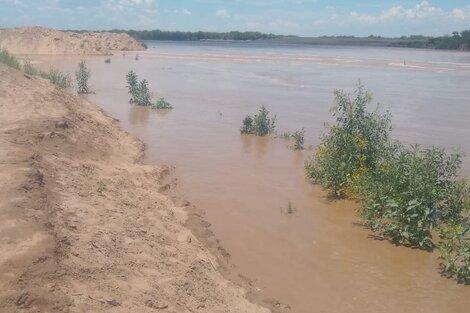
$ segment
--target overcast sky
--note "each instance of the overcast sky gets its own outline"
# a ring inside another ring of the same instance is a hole
[[[0,27],[29,26],[37,25],[65,29],[81,29],[96,30],[117,28],[132,29],[153,29],[195,31],[199,30],[212,31],[248,30],[307,36],[330,35],[347,35],[366,36],[371,34],[386,36],[397,36],[414,34],[437,35],[448,34],[455,30],[470,29],[470,0],[399,0],[395,1],[367,0],[350,1],[342,0],[325,1],[321,0],[93,0],[0,0]]]

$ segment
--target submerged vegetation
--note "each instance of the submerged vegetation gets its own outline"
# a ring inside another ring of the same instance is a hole
[[[153,104],[151,99],[152,97],[148,85],[148,81],[144,79],[139,82],[138,76],[135,72],[131,70],[126,74],[126,78],[128,93],[130,96],[129,102],[141,106],[149,106],[153,109],[173,109],[172,105],[163,98],[161,98],[154,103]]]
[[[373,99],[360,83],[353,99],[342,91],[335,91],[335,105],[332,112],[337,122],[328,127],[313,158],[306,163],[307,176],[324,187],[335,197],[347,197],[356,199],[361,203],[359,211],[364,223],[381,238],[389,240],[395,243],[428,250],[439,247],[442,273],[454,277],[460,282],[470,284],[470,249],[469,226],[467,218],[470,211],[470,187],[465,180],[457,178],[461,163],[461,154],[457,153],[449,154],[443,149],[432,147],[425,148],[418,145],[407,147],[390,139],[391,125],[391,115],[387,112],[382,114],[377,110],[369,111],[367,107]]]
[[[305,129],[303,128],[299,130],[298,130],[293,133],[287,132],[280,134],[277,136],[285,140],[293,142],[291,143],[293,144],[289,147],[295,150],[303,150],[305,149],[304,145]]]
[[[157,109],[168,110],[173,108],[172,105],[163,98],[160,98],[160,99],[153,103],[152,102],[151,108],[153,109]]]
[[[291,134],[291,137],[293,141],[293,146],[291,147],[295,150],[304,150],[304,143],[305,129],[303,128],[300,130],[298,130]]]
[[[276,117],[277,116],[269,117],[269,112],[264,105],[260,109],[258,113],[253,116],[247,115],[242,122],[242,126],[240,130],[242,134],[253,134],[259,136],[265,136],[273,133],[275,129]]]
[[[288,214],[286,215],[291,215],[295,213],[297,210],[295,206],[293,205],[291,201],[289,201],[287,206],[286,208],[282,208],[281,206],[281,213]]]

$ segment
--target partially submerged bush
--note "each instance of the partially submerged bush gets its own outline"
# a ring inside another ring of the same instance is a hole
[[[21,65],[19,61],[11,54],[5,49],[4,48],[0,48],[0,62],[5,64],[18,70],[21,70]]]
[[[163,98],[161,98],[154,103],[151,106],[152,109],[168,110],[173,108],[172,105]]]
[[[361,203],[360,212],[365,224],[381,237],[395,243],[430,250],[437,246],[440,250],[441,270],[444,275],[454,277],[461,283],[470,284],[470,226],[467,219],[470,213],[470,188],[466,180],[457,178],[461,163],[461,153],[447,154],[445,150],[435,147],[425,148],[418,146],[406,147],[399,143],[390,141],[390,115],[367,111],[366,106],[372,99],[360,84],[353,101],[341,91],[335,91],[336,105],[333,112],[337,122],[328,128],[328,132],[322,136],[322,141],[314,157],[306,163],[307,176],[324,187],[337,197],[347,196],[357,198]],[[434,238],[436,231],[440,231],[440,243]]]
[[[259,136],[265,136],[270,134],[274,132],[275,128],[276,116],[269,118],[269,112],[264,105],[260,109],[258,113],[254,115],[254,117],[247,115],[243,121],[243,124],[240,130],[242,134],[253,134]]]
[[[306,163],[307,176],[315,182],[321,185],[336,197],[343,197],[351,194],[357,180],[366,172],[375,170],[379,160],[388,143],[389,134],[391,130],[390,117],[389,113],[381,114],[376,111],[368,112],[367,106],[372,100],[370,93],[366,92],[360,82],[353,99],[343,91],[335,90],[335,105],[333,109],[333,115],[336,119],[336,123],[328,128],[328,132],[322,136],[322,141],[314,157]]]
[[[131,96],[129,102],[141,106],[151,106],[152,109],[173,109],[172,105],[163,98],[161,98],[154,103],[151,102],[152,95],[150,92],[148,85],[148,81],[144,79],[139,82],[137,74],[132,70],[127,73],[126,78],[128,92]]]
[[[91,75],[91,73],[88,69],[85,61],[81,61],[78,65],[78,69],[75,73],[77,84],[77,90],[78,94],[88,94],[89,92],[88,81]]]
[[[295,150],[304,150],[304,141],[305,129],[303,128],[300,130],[298,130],[291,134],[291,137],[294,142],[292,148]]]

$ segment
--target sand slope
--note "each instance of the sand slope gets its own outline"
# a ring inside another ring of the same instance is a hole
[[[36,54],[59,55],[104,55],[111,54],[111,51],[116,50],[122,51],[127,50],[144,50],[143,46],[129,35],[122,33],[119,34],[106,32],[94,33],[84,33],[64,32],[42,27],[22,27],[24,28],[4,29],[0,29],[0,47],[6,48],[10,53],[17,54]]]
[[[0,312],[264,312],[268,311],[247,301],[243,290],[224,279],[217,270],[217,260],[184,225],[187,218],[184,208],[176,206],[158,190],[165,189],[163,181],[169,169],[142,165],[138,162],[142,149],[142,144],[120,129],[115,122],[87,101],[62,91],[45,80],[28,76],[0,64],[0,197]]]

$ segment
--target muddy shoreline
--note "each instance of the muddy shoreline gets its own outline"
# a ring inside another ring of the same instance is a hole
[[[162,181],[162,186],[159,191],[169,196],[172,201],[178,206],[184,207],[188,217],[184,225],[191,230],[193,234],[215,257],[217,262],[214,266],[225,278],[242,287],[247,291],[246,297],[252,302],[267,308],[275,313],[289,312],[291,308],[290,304],[282,303],[276,299],[269,298],[257,285],[256,281],[242,273],[231,260],[231,255],[223,246],[215,234],[211,229],[211,224],[204,218],[205,212],[203,209],[199,208],[185,199],[178,187],[178,179],[173,171],[174,167],[164,166]],[[145,143],[142,150],[142,158],[145,158]]]

